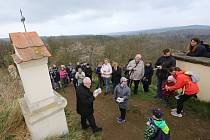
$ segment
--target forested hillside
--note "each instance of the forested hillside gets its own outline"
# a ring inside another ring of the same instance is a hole
[[[170,48],[174,51],[180,51],[184,50],[188,45],[190,38],[195,37],[194,35],[188,35],[184,34],[174,33],[166,32],[168,33],[150,34],[139,35],[129,36],[106,36],[102,35],[90,36],[65,36],[47,37],[43,37],[43,39],[47,45],[52,55],[49,62],[51,64],[55,63],[59,65],[62,64],[67,64],[70,62],[74,63],[78,62],[87,62],[94,66],[96,66],[98,62],[102,61],[106,57],[121,64],[126,64],[129,58],[133,58],[136,53],[141,53],[144,60],[155,61],[160,54],[161,56],[161,50],[166,48]],[[13,48],[9,45],[11,44],[6,40],[0,40],[0,66],[7,66],[13,62],[10,56],[13,52]],[[199,37],[206,42],[210,44],[210,36],[206,35],[195,36]]]

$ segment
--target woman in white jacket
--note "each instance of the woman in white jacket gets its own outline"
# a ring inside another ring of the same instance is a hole
[[[103,78],[105,85],[105,95],[109,94],[110,90],[110,81],[112,72],[112,68],[108,60],[109,59],[104,59],[104,63],[101,68],[101,77]]]

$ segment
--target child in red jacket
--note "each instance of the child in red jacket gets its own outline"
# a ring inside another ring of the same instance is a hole
[[[169,76],[167,80],[162,83],[162,88],[163,98],[165,102],[166,106],[171,106],[171,102],[170,101],[171,97],[173,97],[175,91],[174,90],[170,90],[172,91],[166,89],[166,86],[174,86],[176,82],[176,80],[173,76]]]

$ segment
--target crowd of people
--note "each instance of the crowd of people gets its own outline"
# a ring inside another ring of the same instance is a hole
[[[69,63],[68,65],[62,65],[59,67],[58,68],[55,64],[51,67],[49,67],[49,73],[52,85],[54,89],[58,89],[66,87],[68,84],[73,83],[73,84],[75,88],[82,84],[82,82],[85,77],[90,77],[88,78],[92,79],[92,69],[88,63],[84,63],[80,64],[79,62],[76,64]]]
[[[118,63],[114,62],[110,63],[109,59],[105,58],[103,63],[99,63],[95,69],[95,73],[97,76],[97,86],[94,92],[91,91],[91,87],[93,80],[92,76],[94,72],[91,67],[88,63],[84,63],[80,64],[79,61],[76,65],[69,63],[67,66],[63,65],[59,68],[55,65],[49,68],[49,72],[51,79],[53,88],[56,89],[64,87],[73,82],[76,91],[77,103],[77,111],[81,116],[81,123],[82,129],[86,129],[90,126],[93,132],[98,132],[103,130],[97,126],[95,121],[94,114],[93,103],[97,96],[101,93],[102,88],[104,92],[104,96],[112,95],[114,100],[119,107],[120,115],[117,119],[117,122],[121,124],[126,122],[126,114],[128,107],[128,101],[131,94],[131,88],[134,88],[133,93],[135,95],[140,94],[138,88],[141,83],[142,87],[142,93],[148,93],[152,82],[152,78],[154,71],[156,71],[157,83],[157,89],[156,94],[154,98],[163,101],[167,107],[171,107],[171,100],[177,100],[176,108],[171,109],[171,115],[182,118],[182,115],[184,102],[186,102],[189,98],[194,97],[198,94],[199,88],[197,83],[199,79],[197,79],[196,75],[192,72],[186,70],[182,70],[176,66],[176,60],[171,54],[170,49],[163,49],[163,55],[159,57],[153,67],[152,63],[149,61],[143,61],[141,54],[136,54],[135,59],[130,59],[125,67],[120,67]],[[170,131],[168,126],[166,122],[162,117],[163,113],[160,108],[156,108],[152,110],[152,114],[149,118],[146,124],[145,137],[146,140],[154,139],[161,140],[168,140],[170,137]],[[180,89],[182,89],[181,93],[177,95],[174,92]],[[193,46],[193,41],[197,41],[193,38],[190,45]],[[189,51],[188,55],[192,55]]]

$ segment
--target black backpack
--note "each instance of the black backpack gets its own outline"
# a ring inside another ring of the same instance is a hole
[[[206,46],[205,47],[208,53],[209,51],[210,53],[210,45],[205,43],[201,45],[204,45],[202,46]]]

